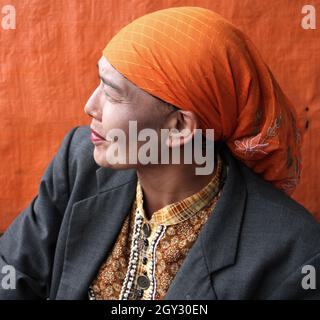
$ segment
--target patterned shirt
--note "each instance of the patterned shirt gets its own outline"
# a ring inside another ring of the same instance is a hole
[[[136,198],[133,204],[131,212],[126,218],[112,250],[100,269],[97,276],[92,283],[89,289],[89,298],[100,300],[120,299],[129,300],[156,300],[163,299],[167,292],[171,283],[197,238],[200,230],[212,212],[219,198],[226,175],[226,169],[220,156],[218,156],[218,163],[211,181],[198,192],[180,201],[168,205],[153,213],[149,220],[145,214],[143,207],[143,192],[138,180],[136,190]]]

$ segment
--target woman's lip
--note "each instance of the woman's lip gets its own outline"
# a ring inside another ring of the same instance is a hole
[[[92,139],[97,140],[107,140],[95,131],[96,130],[91,129],[92,132],[91,137]]]

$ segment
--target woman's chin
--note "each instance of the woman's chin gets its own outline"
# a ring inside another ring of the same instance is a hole
[[[98,165],[102,167],[116,169],[130,169],[136,167],[136,165],[131,165],[127,163],[116,163],[118,159],[108,159],[107,156],[106,149],[107,151],[107,146],[99,145],[100,146],[95,146],[93,154],[94,159],[97,164]]]
[[[94,150],[93,155],[95,161],[99,166],[106,167],[110,167],[110,164],[107,162],[106,157],[106,147],[102,145],[97,145],[99,146],[95,146]]]

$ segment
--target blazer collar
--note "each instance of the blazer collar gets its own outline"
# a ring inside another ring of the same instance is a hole
[[[222,157],[228,165],[228,174],[222,192],[221,196],[214,210],[200,232],[196,241],[189,252],[187,257],[172,282],[165,299],[190,299],[195,300],[200,299],[209,300],[216,299],[215,293],[213,289],[211,276],[214,272],[235,264],[243,217],[247,195],[247,191],[245,181],[240,169],[241,164],[236,161],[230,153],[226,146],[221,151]]]
[[[100,168],[96,170],[97,187],[98,193],[99,194],[104,192],[109,191],[114,188],[118,188],[130,182],[137,182],[137,178],[136,171],[131,169],[125,170],[120,170],[115,173],[115,171],[101,167]]]
[[[69,221],[69,230],[67,238],[63,269],[59,287],[55,299],[86,299],[88,287],[98,272],[100,267],[106,258],[113,245],[120,231],[125,218],[129,213],[135,197],[137,178],[135,170],[121,170],[116,173],[104,168],[100,168],[96,171],[98,188],[98,194],[75,203],[72,209]],[[243,213],[246,199],[246,187],[237,162],[225,147],[222,152],[222,156],[228,164],[228,175],[220,198],[213,213],[204,226],[184,262],[170,286],[165,299],[214,299],[214,294],[209,281],[211,273],[226,267],[235,263]]]
[[[247,191],[245,179],[240,168],[243,165],[234,159],[229,150],[225,147],[223,150],[223,156],[228,165],[228,175],[220,198],[210,218],[207,222],[201,235],[201,239],[203,243],[203,248],[209,248],[204,252],[209,272],[214,272],[235,263],[238,245],[247,196]]]

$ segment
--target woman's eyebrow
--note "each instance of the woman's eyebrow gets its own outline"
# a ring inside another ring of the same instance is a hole
[[[124,92],[123,91],[120,87],[111,81],[103,77],[99,74],[99,77],[104,84],[111,87],[120,93]],[[99,69],[98,63],[97,66]]]

